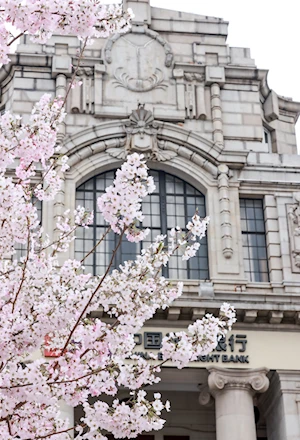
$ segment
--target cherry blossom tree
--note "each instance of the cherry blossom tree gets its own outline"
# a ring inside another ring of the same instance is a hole
[[[36,199],[46,204],[55,198],[60,188],[64,173],[68,170],[67,157],[61,154],[57,139],[58,128],[65,116],[63,100],[46,95],[34,106],[29,123],[24,124],[19,116],[5,111],[0,120],[0,439],[70,439],[76,433],[78,440],[87,439],[104,440],[107,433],[112,433],[115,438],[135,438],[140,432],[162,429],[164,422],[161,411],[170,411],[170,402],[163,402],[159,392],[148,398],[144,386],[158,383],[161,365],[169,360],[180,369],[215,348],[219,337],[224,335],[235,321],[235,310],[227,303],[221,306],[220,317],[208,315],[190,325],[186,331],[171,334],[163,339],[161,351],[164,361],[158,361],[155,356],[149,361],[134,355],[134,336],[157,311],[170,306],[182,293],[183,283],[171,283],[161,275],[161,268],[168,264],[170,257],[178,251],[186,261],[195,255],[208,225],[208,219],[200,219],[196,212],[184,231],[177,227],[171,230],[169,237],[159,236],[132,261],[128,261],[112,271],[114,258],[123,239],[135,242],[143,241],[149,231],[142,228],[142,200],[154,190],[154,184],[142,155],[132,154],[117,172],[113,183],[98,200],[98,208],[107,223],[107,229],[97,244],[87,255],[91,254],[112,230],[118,236],[117,243],[105,272],[99,276],[92,276],[84,271],[84,261],[62,258],[75,238],[77,228],[88,228],[93,222],[93,213],[80,206],[72,213],[68,211],[57,221],[58,237],[52,242],[39,223],[36,204]],[[123,32],[128,29],[131,12],[123,13],[119,7],[104,7],[96,0],[0,0],[0,55],[2,64],[8,62],[8,48],[13,39],[6,27],[7,23],[13,24],[20,34],[27,32],[35,41],[42,43],[53,34],[76,34],[87,44],[93,38],[104,37],[114,32]],[[75,428],[59,414],[61,401],[73,406],[82,405],[85,414]],[[101,307],[109,318],[106,322],[90,314]],[[128,390],[128,400],[121,402],[118,397],[120,388]],[[55,357],[47,358],[43,356],[44,348],[52,349]],[[25,254],[20,257],[15,250],[20,245],[25,246]],[[111,406],[102,399],[104,395],[112,396]],[[90,396],[97,398],[95,403],[91,403]]]

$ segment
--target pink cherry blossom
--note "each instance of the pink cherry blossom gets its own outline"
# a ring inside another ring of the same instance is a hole
[[[61,35],[77,35],[80,40],[88,38],[88,43],[92,43],[92,38],[103,38],[107,37],[111,34],[125,32],[129,29],[129,24],[130,20],[133,15],[130,9],[124,13],[121,6],[117,5],[103,5],[100,0],[0,0],[0,64],[7,64],[9,61],[9,44],[13,39],[6,27],[7,24],[12,24],[15,28],[17,34],[25,32],[30,35],[33,42],[44,44],[51,37],[53,33]]]
[[[29,123],[24,124],[19,116],[6,111],[0,118],[0,437],[6,440],[52,438],[59,440],[69,439],[75,429],[78,434],[77,439],[106,440],[104,432],[112,433],[116,438],[124,437],[135,438],[139,433],[162,429],[164,424],[163,413],[170,410],[170,403],[157,392],[152,399],[142,388],[159,382],[160,363],[153,354],[149,354],[150,362],[135,355],[134,336],[158,310],[168,308],[183,292],[182,282],[172,284],[160,274],[162,267],[167,265],[172,255],[177,251],[185,260],[194,257],[206,232],[208,218],[201,220],[196,212],[184,231],[177,227],[170,231],[169,237],[160,235],[132,261],[125,262],[112,271],[114,257],[124,235],[130,241],[137,242],[143,240],[149,231],[142,229],[142,200],[155,189],[143,156],[136,153],[129,156],[116,175],[114,182],[98,200],[98,206],[108,225],[99,243],[112,231],[116,234],[117,246],[105,271],[97,277],[85,272],[84,262],[66,256],[79,228],[89,228],[93,221],[93,213],[80,206],[73,211],[67,210],[56,220],[56,234],[53,241],[40,224],[35,200],[43,201],[44,207],[56,197],[68,167],[66,156],[60,155],[57,140],[58,129],[65,116],[63,100],[45,94],[34,107]],[[9,34],[5,26],[10,22],[20,31],[29,33],[35,41],[43,43],[53,34],[76,34],[82,39],[92,39],[127,30],[131,12],[123,14],[119,6],[104,7],[96,0],[0,0],[0,61],[7,64]],[[236,320],[234,308],[225,302],[221,307],[220,317],[208,315],[189,326],[187,331],[171,334],[163,339],[162,350],[164,361],[169,360],[180,369],[203,354],[209,353]],[[78,426],[70,428],[68,420],[62,418],[59,407],[62,401],[73,407],[82,405],[84,414]],[[92,312],[101,309],[111,318],[108,322],[93,316]],[[122,402],[117,399],[120,387],[128,391],[128,399]],[[102,395],[113,396],[113,403],[109,405],[100,399]],[[54,353],[56,357],[44,358],[45,349]],[[17,249],[21,244],[24,248],[23,256],[18,255]],[[95,403],[90,403],[89,396],[97,398]],[[93,254],[97,245],[86,254]]]

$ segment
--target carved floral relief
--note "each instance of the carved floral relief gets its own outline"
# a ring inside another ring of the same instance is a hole
[[[176,152],[159,148],[161,142],[156,138],[159,130],[159,124],[154,119],[154,117],[151,111],[145,109],[143,104],[139,104],[137,109],[133,111],[128,120],[124,124],[124,129],[126,133],[126,140],[124,148],[113,148],[108,150],[108,152],[111,156],[123,159],[127,157],[127,155],[135,151],[144,154],[147,159],[162,161],[168,160],[177,155]]]

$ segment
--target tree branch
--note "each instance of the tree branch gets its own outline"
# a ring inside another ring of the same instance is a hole
[[[101,287],[112,266],[115,256],[121,244],[123,236],[125,232],[125,228],[121,233],[118,244],[113,252],[110,262],[101,280],[91,296],[89,300],[81,313],[74,326],[70,333],[68,338],[61,352],[62,353],[64,353],[76,329],[80,321],[85,314],[89,306],[97,293]]]

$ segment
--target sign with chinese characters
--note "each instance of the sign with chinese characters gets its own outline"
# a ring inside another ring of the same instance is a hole
[[[226,338],[220,339],[216,348],[213,352],[207,355],[198,357],[197,361],[191,362],[190,367],[203,368],[215,364],[229,368],[259,368],[263,366],[272,369],[300,369],[300,358],[298,350],[300,346],[300,332],[274,332],[276,331],[237,330],[227,334]],[[153,327],[148,327],[143,329],[140,333],[135,334],[135,354],[146,359],[150,359],[149,352],[157,354],[158,360],[162,360],[162,355],[160,352],[162,338],[170,332],[182,331],[182,328],[164,328],[160,329]],[[172,363],[166,363],[165,366],[172,366]]]
[[[222,338],[220,339],[216,348],[211,354],[203,356],[199,356],[196,362],[221,363],[236,363],[249,364],[249,355],[246,354],[247,342],[247,334],[232,334],[227,338]],[[151,331],[146,331],[142,333],[135,334],[136,349],[135,354],[140,356],[146,359],[150,359],[149,351],[155,351],[160,349],[163,336],[163,332]],[[163,360],[162,354],[158,351],[157,355],[159,360]],[[141,351],[142,348],[147,351]]]

